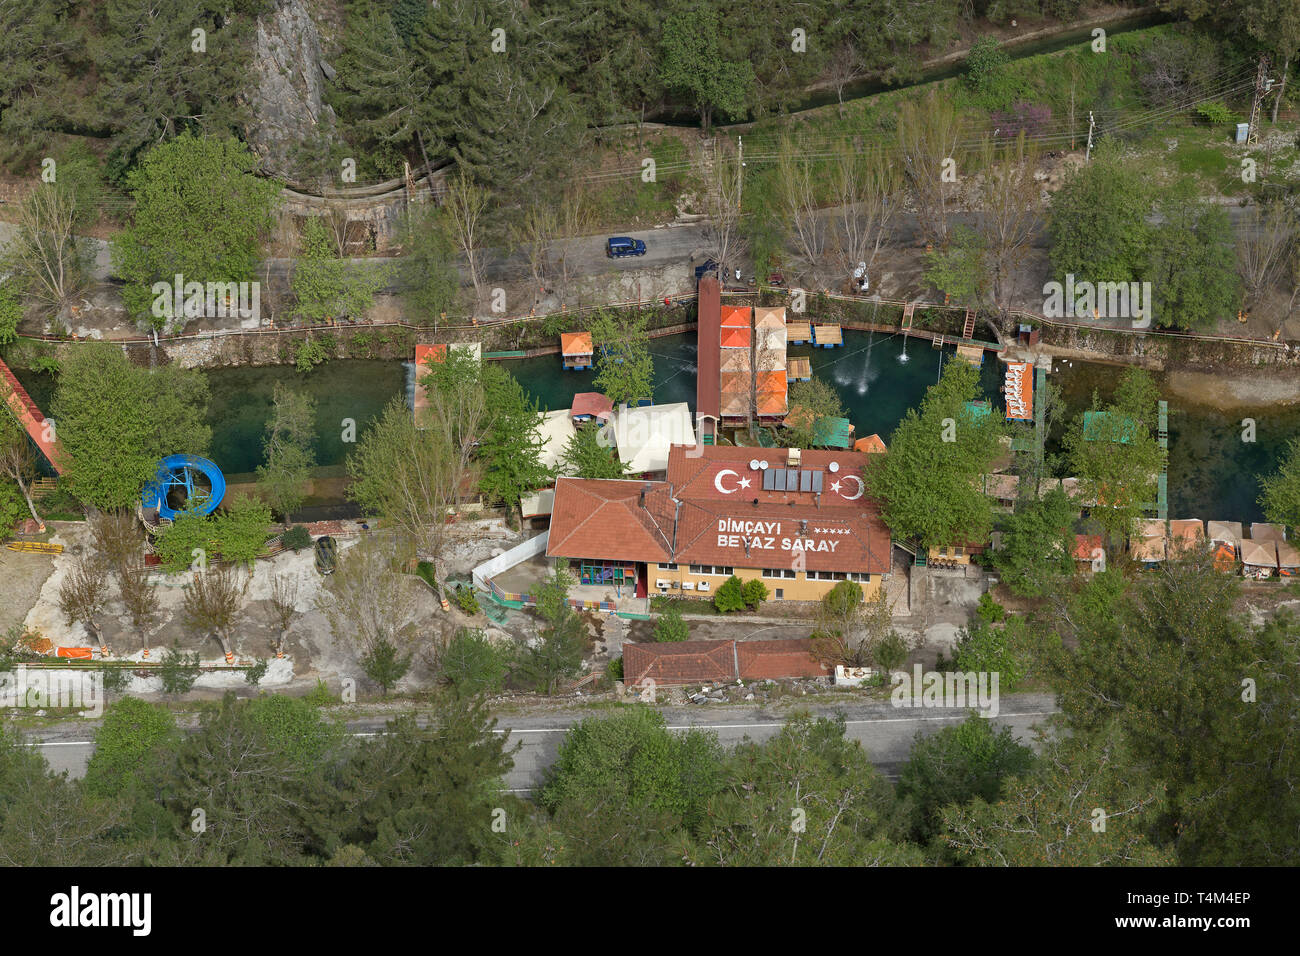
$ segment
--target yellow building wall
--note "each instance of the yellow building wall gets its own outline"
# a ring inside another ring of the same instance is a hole
[[[648,591],[651,595],[659,594],[710,599],[727,579],[728,575],[704,575],[691,573],[688,565],[678,565],[676,569],[665,569],[655,564],[649,564],[647,569]],[[743,581],[759,579],[767,586],[770,600],[775,600],[775,589],[782,588],[784,601],[818,601],[839,582],[829,580],[809,580],[803,571],[797,572],[795,578],[764,578],[761,570],[733,567],[733,573]],[[879,593],[882,581],[882,575],[872,575],[870,581],[859,582],[866,600],[874,600]],[[678,582],[678,587],[662,591],[656,586],[659,580]],[[702,581],[711,585],[709,590],[700,592],[698,586]],[[684,590],[681,585],[689,583],[695,586],[689,590]]]

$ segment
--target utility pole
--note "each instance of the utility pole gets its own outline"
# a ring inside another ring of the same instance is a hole
[[[1246,142],[1248,146],[1257,144],[1259,140],[1259,128],[1261,108],[1263,101],[1272,91],[1274,82],[1268,75],[1269,60],[1266,55],[1261,54],[1258,63],[1256,79]]]
[[[1086,151],[1085,160],[1089,162],[1094,139],[1095,119],[1093,111],[1089,110],[1089,127]]]

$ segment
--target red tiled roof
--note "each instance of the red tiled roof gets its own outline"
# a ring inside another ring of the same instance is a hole
[[[699,283],[697,348],[697,391],[696,412],[698,416],[720,417],[719,349],[720,345],[720,287],[716,274],[703,277]]]
[[[670,491],[664,483],[632,480],[607,480],[561,477],[557,481],[546,555],[576,558],[616,557],[630,561],[662,562],[671,560],[670,537],[674,510]],[[647,489],[644,508],[641,502],[642,489]]]
[[[737,680],[757,680],[822,677],[830,675],[830,669],[813,656],[811,639],[803,638],[765,641],[703,640],[667,643],[629,643],[624,645],[624,681],[629,686],[636,686],[650,679],[657,685],[711,683],[726,683]]]
[[[828,676],[831,672],[829,668],[813,656],[811,638],[762,641],[740,641],[735,645],[739,662],[739,678],[743,680],[757,680]]]
[[[1078,561],[1091,561],[1096,551],[1102,549],[1103,545],[1102,535],[1093,535],[1075,534],[1074,559]]]
[[[848,451],[804,450],[801,469],[823,471],[823,493],[763,490],[761,472],[748,469],[750,458],[768,459],[772,468],[784,468],[788,450],[705,446],[699,457],[690,457],[685,446],[673,445],[669,453],[667,483],[562,478],[557,482],[547,554],[553,556],[718,565],[758,568],[791,567],[800,553],[805,569],[880,574],[889,573],[891,541],[875,502],[858,492],[865,455]],[[826,467],[834,460],[841,467],[834,474]],[[648,488],[643,507],[640,502],[641,489]]]
[[[612,401],[602,393],[596,392],[582,392],[574,395],[570,411],[570,417],[589,416],[595,417],[608,416],[612,413]]]
[[[713,564],[747,567],[788,567],[795,553],[794,542],[799,541],[807,570],[832,570],[879,574],[890,572],[890,535],[879,517],[878,505],[859,491],[866,455],[847,451],[804,449],[799,469],[823,471],[823,491],[819,498],[811,492],[762,490],[762,472],[749,470],[750,460],[768,460],[770,468],[786,468],[788,450],[716,446],[693,458],[679,445],[670,450],[667,480],[683,503],[677,523],[675,552],[678,563]],[[829,471],[831,461],[840,465],[836,473]]]
[[[659,685],[712,682],[728,682],[736,679],[735,642],[728,640],[719,641],[698,640],[692,641],[661,643],[624,643],[623,668],[625,685],[636,686],[650,679]]]

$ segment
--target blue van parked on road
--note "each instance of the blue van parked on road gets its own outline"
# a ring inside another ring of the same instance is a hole
[[[618,258],[630,256],[640,256],[646,254],[646,245],[644,241],[626,237],[612,237],[607,240],[607,258]]]

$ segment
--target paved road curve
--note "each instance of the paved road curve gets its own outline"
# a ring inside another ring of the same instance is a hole
[[[895,708],[888,703],[873,702],[832,707],[808,705],[815,715],[843,714],[848,738],[859,741],[879,768],[891,777],[906,759],[917,732],[927,735],[965,719],[969,711],[955,708]],[[499,718],[499,732],[508,734],[508,746],[520,746],[506,784],[512,792],[528,793],[541,784],[546,771],[556,759],[559,745],[569,727],[592,713],[573,713],[533,717],[512,716]],[[723,746],[731,747],[747,738],[762,742],[777,733],[788,713],[777,713],[767,708],[716,705],[662,709],[669,727],[675,730],[695,728],[714,730]],[[72,777],[82,777],[93,750],[94,721],[79,725],[27,733],[28,739],[41,750],[54,772],[66,772]],[[1008,727],[1022,743],[1034,744],[1033,728],[1057,710],[1052,695],[1010,695],[1001,697],[999,715],[991,720],[997,728]],[[360,738],[372,738],[383,733],[385,719],[369,718],[348,723],[349,731]]]

